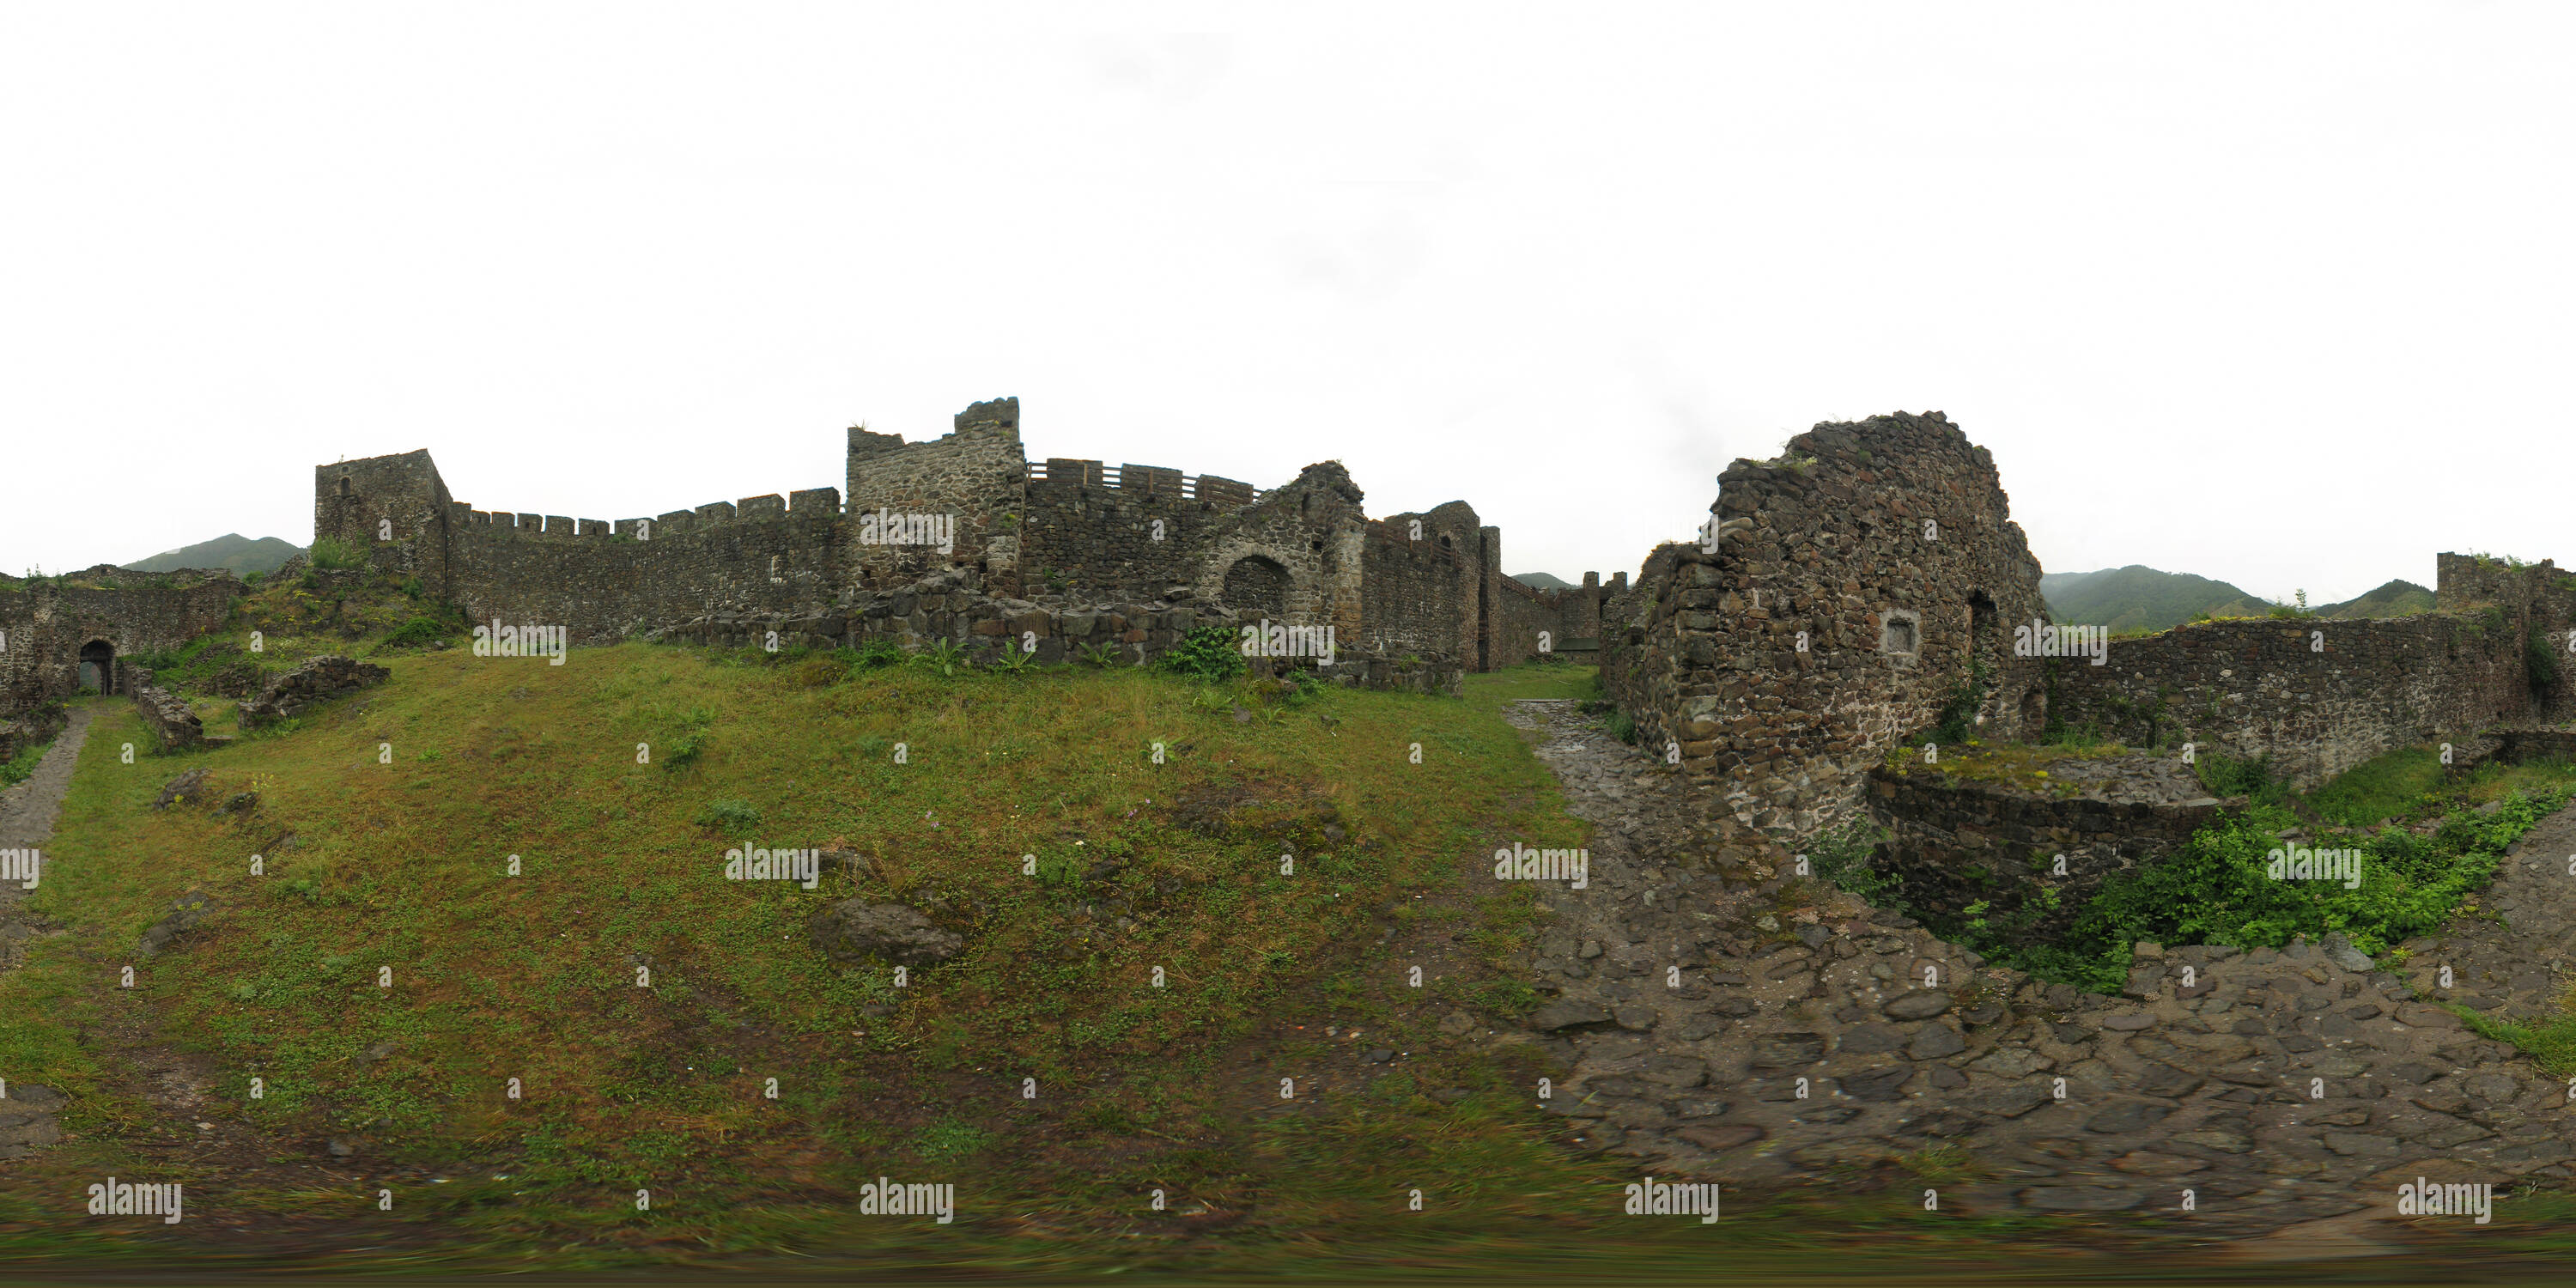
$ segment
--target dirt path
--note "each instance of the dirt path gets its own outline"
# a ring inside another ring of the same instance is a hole
[[[2411,1180],[2492,1184],[2500,1197],[2523,1182],[2576,1176],[2576,1115],[2565,1083],[2506,1046],[2476,1037],[2439,1000],[2503,1015],[2538,1014],[2564,983],[2576,913],[2576,807],[2547,819],[2508,856],[2491,887],[2440,936],[2413,942],[2405,979],[2334,943],[2253,950],[2142,945],[2127,998],[2105,999],[1994,967],[1903,917],[1785,874],[1695,871],[1677,782],[1571,702],[1521,702],[1506,719],[1537,734],[1576,815],[1596,824],[1587,890],[1546,882],[1558,919],[1534,967],[1560,994],[1531,1017],[1532,1028],[1571,1041],[1576,1073],[1550,1108],[1583,1122],[1584,1141],[1661,1174],[1683,1171],[1749,1186],[1901,1176],[1889,1164],[1938,1160],[1943,1211],[2132,1212],[2196,1221],[2216,1239],[2253,1239],[2291,1255],[2372,1250],[2374,1234],[2395,1237],[2399,1186]]]
[[[94,713],[86,704],[69,711],[66,728],[51,745],[30,778],[0,794],[0,850],[37,850],[39,884],[46,864],[41,847],[50,839]],[[53,1089],[31,1084],[10,1084],[0,1102],[0,1159],[22,1157],[61,1139],[56,1114],[68,1101]],[[21,881],[0,881],[0,972],[16,968],[24,959],[27,941],[45,930],[21,912],[27,893]]]

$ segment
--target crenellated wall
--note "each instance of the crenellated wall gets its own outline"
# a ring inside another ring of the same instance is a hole
[[[719,610],[784,612],[832,603],[844,584],[842,518],[835,489],[796,491],[792,507],[775,494],[616,524],[505,512],[484,513],[456,504],[448,522],[451,599],[473,619],[565,625],[576,644],[604,644],[662,624]]]
[[[1535,593],[1501,576],[1500,534],[1459,501],[1391,526],[1366,517],[1363,493],[1338,462],[1319,462],[1274,490],[1164,467],[1057,458],[1033,469],[1024,457],[1016,398],[972,404],[940,439],[918,443],[856,427],[849,431],[846,495],[826,487],[611,522],[537,513],[480,511],[454,500],[425,451],[316,467],[316,532],[361,548],[379,566],[413,577],[475,618],[565,626],[576,643],[595,644],[694,620],[819,618],[845,609],[861,594],[915,584],[943,570],[971,575],[985,594],[1028,600],[1211,605],[1295,625],[1331,625],[1341,648],[1416,656],[1481,670],[1535,657],[1541,631],[1553,641],[1595,628],[1600,591]],[[912,540],[936,532],[947,548]]]
[[[1019,435],[1019,402],[1014,397],[973,404],[955,417],[953,432],[929,443],[905,444],[900,436],[853,427],[849,432],[846,499],[853,519],[869,511],[953,517],[952,549],[944,553],[929,547],[867,543],[855,522],[846,533],[848,565],[865,584],[904,582],[942,565],[975,567],[1002,589],[1020,585],[1019,524],[1025,505],[1027,470]]]

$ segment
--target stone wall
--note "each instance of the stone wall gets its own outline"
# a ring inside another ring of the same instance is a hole
[[[1597,574],[1586,573],[1586,586],[1574,589],[1535,589],[1508,577],[1499,578],[1496,589],[1499,612],[1493,614],[1500,625],[1495,634],[1496,661],[1501,665],[1513,665],[1568,651],[1576,640],[1598,640],[1600,595]]]
[[[1004,650],[1025,651],[1033,643],[1035,664],[1050,665],[1105,656],[1117,665],[1149,665],[1197,628],[1214,625],[1234,630],[1261,618],[1201,600],[1186,589],[1178,602],[1044,603],[988,593],[975,570],[950,569],[904,587],[857,591],[847,604],[826,613],[790,616],[758,612],[723,612],[656,629],[648,637],[660,641],[747,648],[777,648],[858,648],[879,640],[916,652],[944,643],[958,647],[970,665],[991,665]],[[1330,661],[1251,659],[1255,674],[1273,674],[1292,668],[1313,670],[1334,683],[1456,696],[1462,692],[1464,670],[1453,658],[1373,656],[1355,649]]]
[[[1737,461],[1724,473],[1712,516],[1718,545],[1666,544],[1651,555],[1633,595],[1620,598],[1625,620],[1605,623],[1602,665],[1613,696],[1635,720],[1642,745],[1677,749],[1687,775],[1713,793],[1712,824],[1722,841],[1749,830],[1804,837],[1858,809],[1864,772],[1886,747],[1933,724],[1959,688],[1983,676],[1978,726],[1994,733],[2019,732],[2026,719],[2022,699],[2042,673],[2012,655],[2010,626],[2039,616],[2038,566],[2009,510],[1992,458],[1937,412],[1821,425],[1793,439],[1772,462]]]
[[[425,592],[450,599],[455,587],[448,564],[448,523],[454,505],[426,449],[401,454],[315,466],[315,535],[344,541],[385,567],[421,579]]]
[[[0,715],[26,710],[72,695],[78,690],[80,654],[84,646],[104,642],[119,659],[133,654],[178,648],[224,622],[242,586],[227,570],[135,574],[104,565],[62,578],[26,583],[0,582]]]
[[[2485,614],[2490,609],[2502,612],[2508,629],[2551,657],[2552,681],[2531,684],[2532,704],[2527,718],[2544,723],[2561,723],[2576,717],[2576,574],[2558,569],[2551,560],[2519,566],[2487,557],[2446,552],[2437,556],[2437,609]]]
[[[1215,532],[1234,515],[1215,503],[1184,498],[1177,487],[1125,487],[1112,485],[1096,461],[1051,460],[1044,478],[1030,483],[1020,533],[1021,589],[1030,594],[1077,589],[1097,594],[1153,596],[1194,581]],[[1140,468],[1130,465],[1114,476],[1123,482]]]
[[[967,575],[992,596],[1116,603],[1188,598],[1292,625],[1330,625],[1342,650],[1450,661],[1476,670],[1531,658],[1539,630],[1564,639],[1568,611],[1589,630],[1600,596],[1505,590],[1498,533],[1461,501],[1381,526],[1364,515],[1364,495],[1337,461],[1309,465],[1292,483],[1264,492],[1225,478],[1131,463],[1114,471],[1095,461],[1059,457],[1032,472],[1020,446],[1018,401],[1004,398],[967,408],[949,435],[922,444],[856,427],[850,431],[846,496],[826,487],[611,522],[535,513],[487,512],[454,500],[425,451],[316,467],[316,531],[364,549],[376,565],[421,582],[477,620],[564,626],[575,644],[598,644],[688,622],[851,618],[861,594],[894,592],[943,570]],[[949,522],[949,549],[875,541],[870,515],[924,515]]]
[[[869,511],[954,516],[953,547],[947,554],[923,547],[863,543],[861,527],[853,523],[846,534],[848,564],[862,584],[900,584],[948,562],[977,568],[999,587],[1018,590],[1021,562],[1018,525],[1025,513],[1026,463],[1019,437],[1019,400],[1008,398],[974,404],[955,417],[953,432],[929,443],[905,444],[899,435],[879,434],[855,427],[849,431],[846,479],[848,511],[854,518]]]
[[[2430,742],[2466,743],[2492,724],[2529,715],[2523,639],[2508,619],[2483,612],[2441,612],[2391,620],[2247,619],[2192,623],[2153,636],[2111,641],[2104,667],[2067,659],[2052,660],[2050,706],[2067,725],[2090,726],[2133,747],[2189,741],[2204,749],[2247,758],[2262,756],[2302,790],[2385,752]]]
[[[1361,548],[1363,616],[1370,649],[1384,656],[1456,656],[1461,644],[1459,622],[1472,618],[1474,586],[1467,564],[1454,549],[1438,543],[1435,532],[1417,538],[1419,515],[1407,514],[1376,522],[1364,536]]]
[[[453,572],[449,597],[473,620],[565,626],[573,644],[605,644],[662,624],[723,612],[818,610],[835,602],[847,581],[838,492],[824,488],[794,492],[792,506],[773,495],[615,523],[503,512],[484,513],[458,503],[451,512],[448,564]]]
[[[131,695],[138,713],[159,738],[164,750],[188,750],[200,746],[205,740],[201,719],[195,715],[185,701],[170,693],[149,683],[151,672],[137,669]]]
[[[1900,903],[1938,917],[1958,916],[1970,903],[1985,902],[1988,922],[2045,940],[2063,936],[2109,877],[2154,863],[2185,843],[2224,807],[2243,808],[2242,797],[2226,802],[2207,796],[2175,757],[2126,766],[2140,780],[2168,779],[2160,792],[2062,797],[1996,783],[1946,777],[1919,765],[1873,768],[1868,775],[1871,811],[1890,833],[1871,860],[1873,869],[1892,880]],[[2065,874],[2055,874],[2055,859],[2066,859]]]
[[[60,734],[67,724],[67,714],[59,704],[47,703],[19,713],[12,719],[0,719],[0,763],[12,760],[30,748],[43,743]]]

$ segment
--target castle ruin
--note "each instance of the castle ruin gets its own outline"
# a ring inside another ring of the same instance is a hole
[[[856,427],[849,431],[845,489],[818,488],[612,521],[479,509],[453,498],[426,450],[316,467],[315,534],[352,544],[478,619],[556,623],[585,645],[638,636],[732,643],[780,634],[796,643],[837,646],[883,637],[905,644],[1034,642],[1038,661],[1057,661],[1077,647],[1109,648],[1142,662],[1201,624],[1264,622],[1333,629],[1341,666],[1361,681],[1448,688],[1438,677],[1511,665],[1560,649],[1583,650],[1599,636],[1600,604],[1625,583],[1539,591],[1501,574],[1501,534],[1464,502],[1373,520],[1362,511],[1363,494],[1337,462],[1316,463],[1276,489],[1161,467],[1024,456],[1016,398],[970,406],[944,437],[919,444]]]
[[[927,443],[851,428],[843,484],[612,521],[479,509],[454,499],[426,450],[315,467],[315,530],[476,618],[562,626],[577,645],[640,638],[724,644],[960,646],[985,657],[1015,647],[1046,663],[1083,655],[1146,662],[1202,626],[1267,622],[1334,632],[1337,656],[1319,669],[1343,683],[1454,693],[1461,676],[1551,655],[1600,662],[1604,685],[1648,748],[1700,788],[1711,841],[1759,848],[1816,835],[1862,811],[1870,767],[1946,722],[1993,741],[2037,739],[2054,726],[2087,726],[2137,747],[2181,742],[2270,763],[2301,787],[2399,747],[2449,741],[2471,759],[2507,731],[2576,716],[2576,687],[2558,675],[2576,633],[2576,575],[2449,553],[2440,556],[2437,612],[2383,621],[2226,619],[2108,643],[2102,665],[2016,648],[2017,629],[2046,623],[2039,567],[2010,511],[1993,458],[1938,412],[1817,425],[1768,461],[1737,460],[1723,475],[1703,540],[1658,546],[1638,576],[1541,591],[1501,574],[1501,532],[1463,502],[1373,520],[1343,466],[1323,461],[1274,489],[1162,467],[1024,455],[1016,398],[975,404]],[[182,645],[220,624],[241,587],[228,573],[137,575],[100,567],[86,584],[34,582],[0,592],[0,716],[119,682],[116,658]]]

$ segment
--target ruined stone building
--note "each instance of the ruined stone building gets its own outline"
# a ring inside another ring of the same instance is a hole
[[[2017,654],[2014,627],[2046,620],[2037,564],[2010,512],[1993,459],[1938,412],[1817,425],[1768,461],[1739,460],[1724,473],[1704,541],[1656,548],[1631,592],[1610,597],[1601,657],[1605,684],[1650,748],[1659,748],[1706,791],[1711,832],[1720,844],[1804,840],[1861,813],[1868,770],[1895,748],[1918,746],[1955,704],[1976,737],[2035,741],[2053,726],[2088,726],[2134,747],[2190,741],[2222,754],[2264,759],[2304,788],[2389,750],[2447,740],[2470,748],[2497,724],[2556,722],[2576,714],[2576,696],[2553,659],[2576,661],[2576,578],[2547,563],[2522,568],[2450,553],[2439,557],[2438,612],[2393,620],[2243,619],[2193,623],[2151,636],[2108,641],[2103,661]]]
[[[956,417],[953,432],[927,443],[851,428],[843,489],[817,488],[611,521],[481,509],[455,499],[425,450],[316,467],[315,534],[353,544],[476,617],[566,625],[577,644],[648,635],[736,642],[780,630],[800,643],[851,644],[880,636],[915,646],[941,637],[968,643],[1033,642],[1042,662],[1084,646],[1126,650],[1141,661],[1199,624],[1263,621],[1330,628],[1348,666],[1487,670],[1597,639],[1600,602],[1624,583],[1540,592],[1501,573],[1501,534],[1464,502],[1373,520],[1362,510],[1363,493],[1337,462],[1316,463],[1275,489],[1162,467],[1024,456],[1016,398],[976,404]]]
[[[2390,749],[2443,740],[2474,747],[2496,726],[2556,722],[2576,714],[2576,578],[2554,568],[2441,555],[2437,612],[2387,621],[2227,620],[2108,643],[2104,665],[2016,652],[2014,628],[2046,620],[2037,562],[2013,520],[1994,460],[1938,412],[1817,425],[1768,461],[1738,460],[1724,473],[1703,540],[1657,547],[1638,576],[1542,592],[1502,575],[1501,534],[1464,502],[1374,519],[1343,466],[1325,461],[1268,490],[1212,475],[1024,454],[1016,399],[974,404],[936,441],[850,429],[843,484],[612,521],[483,509],[455,500],[426,450],[315,467],[315,529],[480,619],[563,626],[580,645],[635,638],[834,646],[947,640],[984,655],[1019,644],[1046,662],[1083,654],[1142,662],[1201,625],[1266,621],[1334,629],[1337,679],[1381,686],[1453,692],[1459,675],[1555,654],[1601,662],[1604,685],[1646,744],[1703,787],[1716,841],[1807,838],[1858,813],[1869,767],[1949,720],[1992,740],[2037,738],[2052,727],[2085,726],[2138,747],[2188,740],[2232,755],[2261,756],[2304,787]],[[88,687],[113,690],[119,657],[181,645],[221,623],[241,585],[227,573],[129,574],[106,569],[0,589],[0,717]]]

